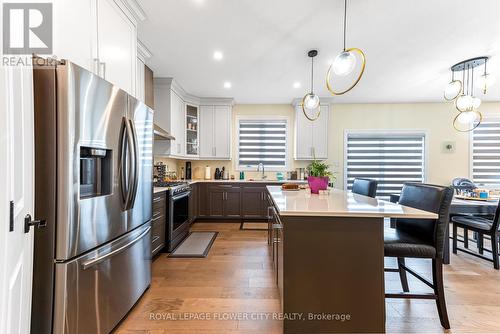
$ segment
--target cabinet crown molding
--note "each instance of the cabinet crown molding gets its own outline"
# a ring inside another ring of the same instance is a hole
[[[154,84],[156,88],[162,86],[170,89],[182,98],[185,102],[197,105],[227,105],[234,106],[234,99],[232,98],[201,97],[198,97],[188,93],[186,91],[174,78],[170,77],[165,77],[161,78],[154,78]]]
[[[135,0],[115,0],[115,2],[121,3],[123,6],[127,8],[130,13],[136,21],[136,22],[140,22],[146,20],[147,16],[145,12],[142,8],[140,4]]]
[[[146,60],[152,57],[152,54],[150,50],[138,39],[137,42],[137,55],[140,60],[144,63],[146,62]]]

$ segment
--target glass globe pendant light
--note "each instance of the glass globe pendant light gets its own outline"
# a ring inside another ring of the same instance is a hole
[[[462,90],[462,81],[458,80],[455,80],[454,76],[455,72],[453,70],[452,73],[452,78],[451,80],[446,87],[444,91],[444,96],[445,100],[450,101],[454,100],[458,97]]]
[[[365,56],[362,50],[358,48],[346,48],[346,40],[347,18],[347,0],[344,0],[344,10],[343,43],[343,50],[338,54],[329,68],[327,73],[326,82],[327,88],[332,95],[342,95],[348,92],[355,87],[360,80],[365,70],[366,60]],[[353,71],[357,63],[357,59],[355,54],[358,54],[362,61],[360,73],[352,85],[342,91],[335,91],[331,83],[332,72],[338,76],[347,76]]]
[[[487,93],[487,89],[495,84],[496,80],[496,78],[491,74],[487,72],[487,59],[485,60],[484,69],[484,73],[480,76],[477,78],[476,82],[478,86],[483,91],[483,95]]]
[[[314,57],[318,56],[318,51],[313,49],[309,51],[307,55],[311,58],[311,88],[310,92],[305,95],[302,100],[302,109],[305,117],[311,121],[318,119],[320,115],[320,101],[319,96],[315,94],[313,89],[314,81]],[[316,113],[314,116],[310,116],[309,113],[316,111]]]

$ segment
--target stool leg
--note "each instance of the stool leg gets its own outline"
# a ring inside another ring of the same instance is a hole
[[[483,255],[484,253],[484,235],[481,233],[477,233],[477,249],[478,247],[479,254]]]
[[[457,230],[458,228],[456,224],[453,224],[453,235],[452,250],[454,254],[457,254],[457,243],[458,235]]]
[[[468,234],[468,229],[466,228],[463,229],[464,233],[464,237],[463,235],[464,243],[464,248],[468,248],[469,247],[468,242],[469,241]]]
[[[495,233],[491,234],[491,236],[492,254],[494,265],[494,269],[498,270],[500,268],[499,261],[499,245],[496,233]]]
[[[435,295],[437,296],[436,303],[441,324],[445,329],[449,329],[450,325],[447,312],[444,291],[443,272],[442,259],[432,259],[432,268],[434,291]]]
[[[409,292],[409,288],[407,279],[407,275],[406,271],[403,267],[405,264],[405,259],[401,257],[399,257],[397,258],[399,274],[402,287],[404,292]]]

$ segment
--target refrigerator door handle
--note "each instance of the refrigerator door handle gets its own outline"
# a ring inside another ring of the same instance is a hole
[[[126,138],[128,138],[127,132],[127,128],[125,124],[126,121],[124,117],[122,120],[122,127],[120,135],[120,148],[119,169],[120,187],[123,204],[124,209],[126,209],[128,197],[127,190],[127,160],[126,162],[127,157],[126,153],[127,147]]]
[[[135,149],[133,139],[131,135],[131,128],[129,122],[125,116],[123,119],[123,126],[121,144],[120,171],[121,192],[124,206],[124,210],[128,210],[130,206],[130,202],[133,188],[133,184],[135,176],[136,170],[134,161],[135,159]],[[129,165],[129,158],[132,157],[132,166]]]
[[[86,270],[98,264],[103,262],[107,259],[116,255],[129,248],[137,242],[141,240],[150,230],[152,226],[148,226],[140,235],[128,243],[104,255],[103,256],[94,258],[82,264],[81,267],[82,270]]]
[[[133,154],[133,174],[131,194],[129,204],[129,209],[133,208],[135,200],[137,194],[138,184],[138,166],[139,162],[138,151],[139,151],[135,125],[133,120],[129,119],[128,121],[130,125],[130,136],[134,145]]]

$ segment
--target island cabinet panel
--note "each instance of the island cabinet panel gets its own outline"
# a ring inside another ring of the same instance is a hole
[[[310,314],[316,317],[305,321],[289,319],[284,321],[284,333],[342,333],[385,332],[385,311],[383,245],[383,218],[341,217],[308,217],[280,216],[282,223],[282,229],[277,229],[278,242],[277,249],[277,282],[282,300],[282,310],[285,314],[302,313],[307,316]],[[322,314],[343,317],[349,316],[349,321],[323,319]]]
[[[151,237],[152,246],[151,248],[153,256],[157,254],[160,250],[164,248],[165,244],[166,220],[166,192],[160,192],[154,194],[153,199],[153,209]]]

